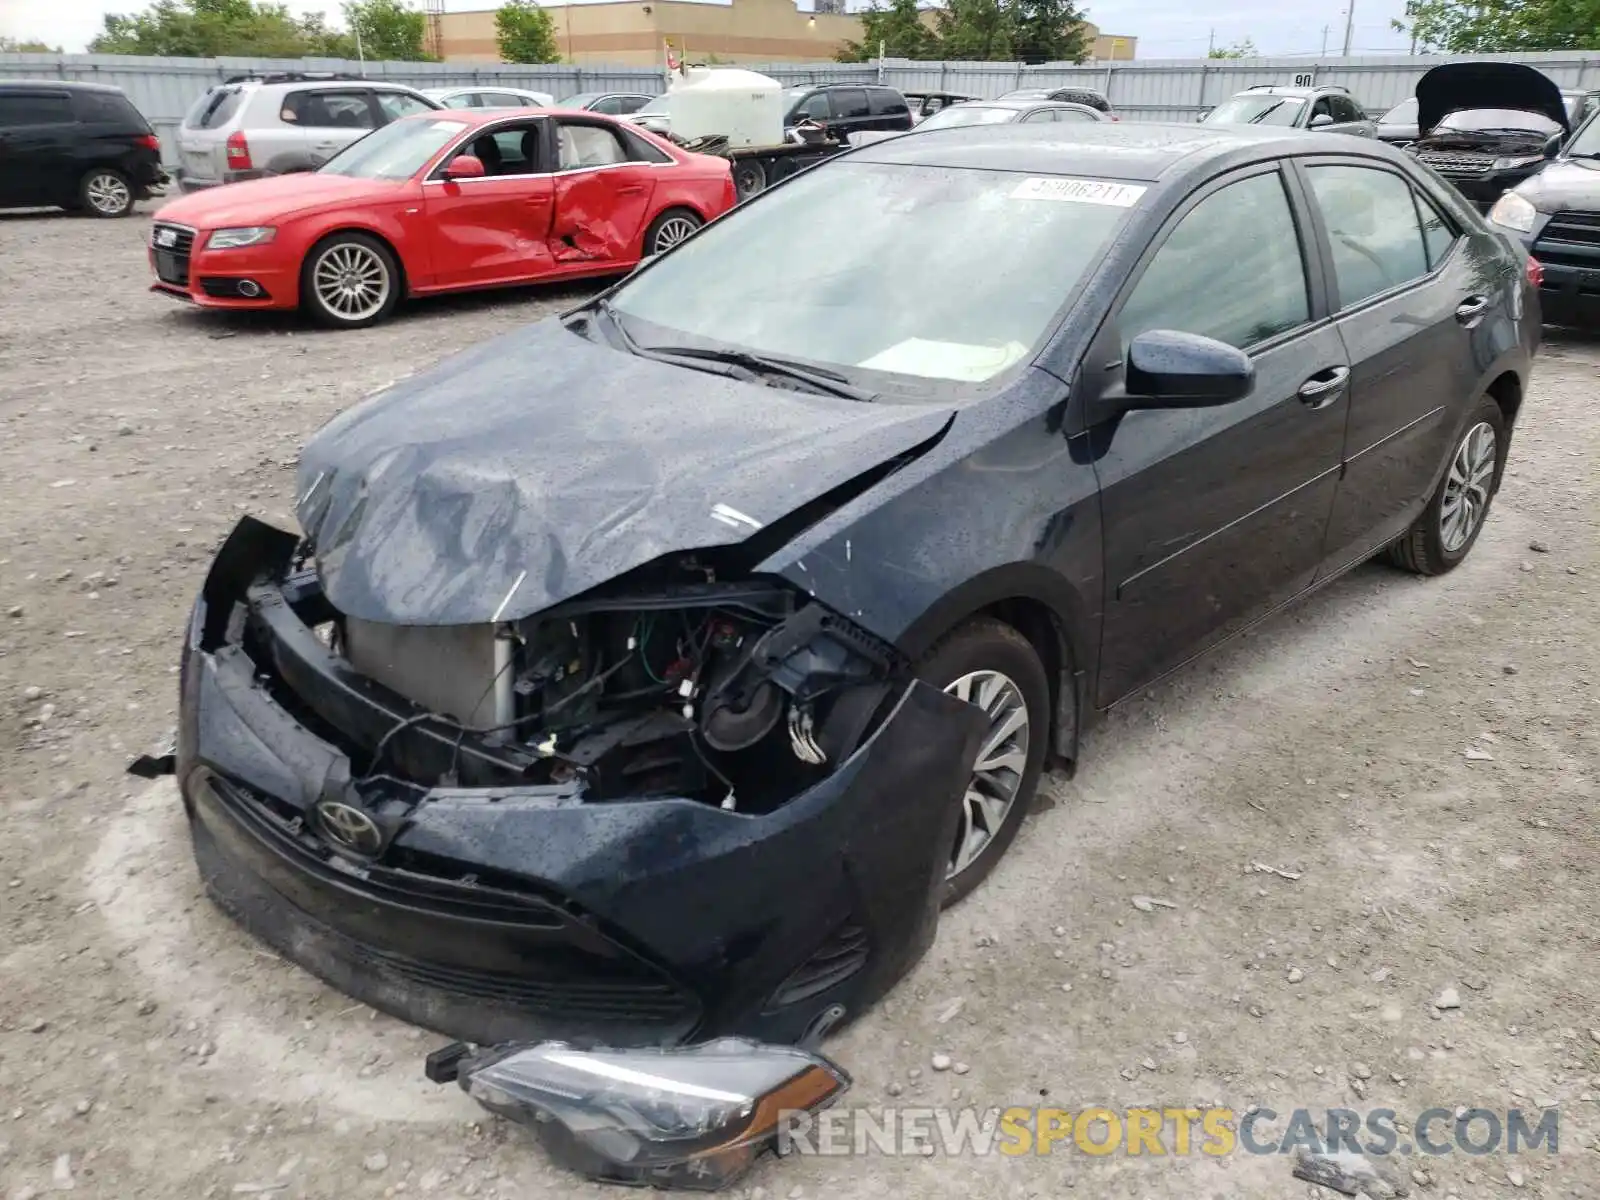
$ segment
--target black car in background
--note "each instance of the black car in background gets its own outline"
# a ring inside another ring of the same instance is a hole
[[[1471,552],[1499,483],[1539,334],[1525,257],[1413,158],[1373,140],[1224,126],[1084,122],[945,128],[848,151],[770,188],[580,307],[483,343],[338,415],[303,448],[293,533],[245,517],[221,549],[194,610],[182,655],[177,771],[204,886],[220,905],[287,956],[372,1006],[475,1043],[554,1037],[653,1046],[735,1033],[788,1043],[862,1012],[930,945],[939,909],[976,888],[1016,839],[1047,765],[1073,763],[1095,714],[1378,552],[1424,576],[1451,571]]]
[[[1380,139],[1402,148],[1417,140],[1419,134],[1417,122],[1418,100],[1413,96],[1392,107],[1377,122],[1377,135]],[[1574,129],[1596,111],[1600,93],[1591,90],[1561,89],[1562,102],[1567,112],[1569,126]]]
[[[150,125],[119,88],[96,84],[47,80],[0,81],[0,208],[54,206],[105,218],[129,215],[136,202],[164,181],[159,141]]]
[[[1544,317],[1550,323],[1595,329],[1600,326],[1600,113],[1592,114],[1563,147],[1561,153],[1540,172],[1501,196],[1490,210],[1488,219],[1527,246],[1541,269],[1540,294]]]
[[[904,131],[913,128],[913,117],[905,97],[898,90],[880,85],[823,84],[787,88],[784,93],[787,105],[784,121],[786,130],[807,121],[845,135],[867,131]]]
[[[1406,149],[1453,185],[1481,211],[1487,211],[1503,193],[1541,170],[1557,154],[1572,126],[1567,102],[1557,85],[1542,73],[1524,64],[1496,62],[1459,62],[1432,68],[1417,84],[1419,138]]]

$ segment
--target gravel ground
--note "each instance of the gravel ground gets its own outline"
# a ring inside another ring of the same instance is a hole
[[[850,1104],[1132,1106],[1388,1107],[1406,1120],[1427,1107],[1560,1108],[1560,1153],[1390,1159],[1392,1179],[1424,1196],[1600,1196],[1600,934],[1600,844],[1595,829],[1600,473],[1599,343],[1552,333],[1525,408],[1505,488],[1471,561],[1445,580],[1422,581],[1370,565],[1126,706],[1094,732],[1076,781],[1054,780],[1008,861],[976,896],[945,917],[934,951],[887,1001],[828,1045],[857,1078]],[[109,223],[37,214],[0,223],[0,840],[0,1196],[15,1200],[70,1187],[84,1197],[614,1196],[557,1172],[518,1130],[420,1078],[421,1056],[439,1040],[358,1007],[249,942],[201,898],[171,787],[132,781],[122,768],[173,726],[178,632],[209,555],[241,511],[287,522],[296,448],[321,422],[391,379],[563,306],[580,293],[534,289],[417,305],[373,332],[319,334],[290,319],[244,320],[194,312],[146,292],[145,218]],[[1065,1143],[1051,1155],[819,1158],[766,1164],[739,1188],[742,1197],[963,1196],[1224,1197],[1334,1196],[1295,1179],[1285,1156],[1086,1156]]]

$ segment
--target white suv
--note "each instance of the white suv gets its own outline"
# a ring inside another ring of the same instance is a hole
[[[315,169],[346,145],[396,118],[442,106],[436,101],[404,85],[333,75],[281,74],[237,77],[209,89],[187,112],[178,135],[180,160],[177,176],[179,190],[189,192],[237,181]]]

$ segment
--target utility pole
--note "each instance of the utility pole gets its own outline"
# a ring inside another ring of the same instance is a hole
[[[1211,57],[1212,52],[1214,49],[1215,42],[1214,41],[1215,33],[1214,27],[1209,31],[1208,38],[1208,47],[1207,58]]]
[[[1327,44],[1330,31],[1330,27],[1325,24],[1322,33],[1322,45],[1319,57],[1326,57],[1327,53]]]
[[[1346,58],[1350,56],[1353,33],[1354,0],[1348,0],[1342,56]]]

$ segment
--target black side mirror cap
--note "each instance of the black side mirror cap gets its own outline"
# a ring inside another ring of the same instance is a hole
[[[1168,408],[1221,406],[1249,395],[1254,385],[1254,365],[1243,351],[1215,339],[1176,330],[1150,330],[1136,336],[1128,347],[1124,374],[1125,408]]]

